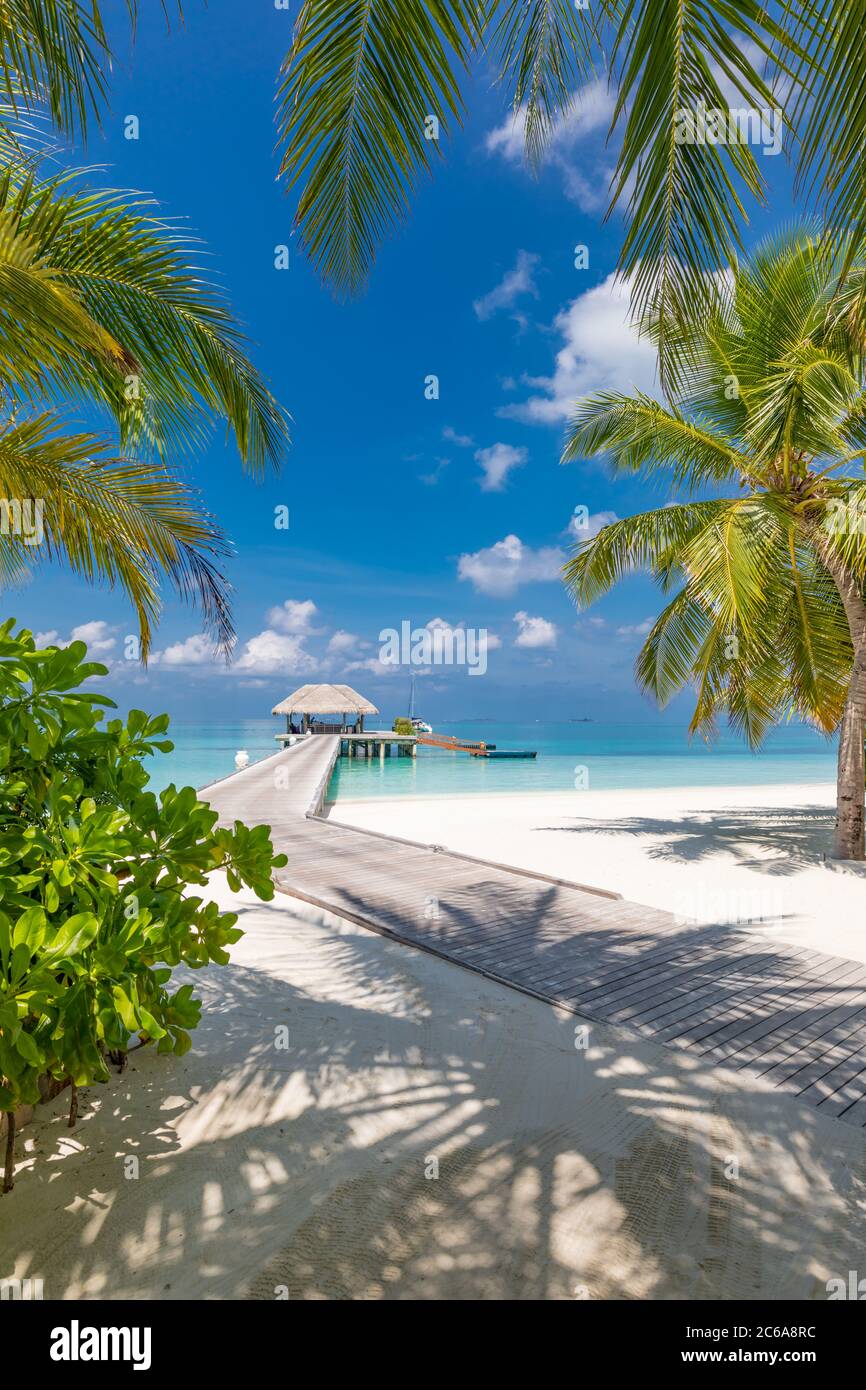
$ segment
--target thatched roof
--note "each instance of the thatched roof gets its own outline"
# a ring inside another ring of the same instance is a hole
[[[324,684],[312,685],[307,684],[301,687],[272,709],[272,714],[283,715],[294,713],[307,714],[343,713],[378,714],[379,710],[356,691],[345,685]]]

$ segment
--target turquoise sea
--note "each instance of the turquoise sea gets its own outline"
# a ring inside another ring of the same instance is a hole
[[[502,748],[534,748],[539,752],[536,761],[488,761],[419,746],[417,757],[340,761],[332,781],[328,799],[340,801],[409,796],[443,796],[574,789],[577,777],[594,790],[832,782],[835,771],[834,744],[808,729],[793,725],[776,729],[760,754],[751,754],[739,738],[724,731],[710,747],[700,740],[689,741],[685,726],[653,724],[551,723],[485,723],[437,723],[436,732],[495,743]],[[277,720],[251,720],[207,726],[177,722],[170,728],[176,751],[154,758],[151,783],[157,789],[172,781],[200,787],[234,772],[235,753],[244,748],[254,762],[276,751]]]

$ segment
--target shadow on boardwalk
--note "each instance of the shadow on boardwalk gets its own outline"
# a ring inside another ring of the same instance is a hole
[[[866,1238],[866,1170],[861,1132],[832,1123],[744,1075],[736,1080],[693,1057],[593,1025],[586,1050],[575,1047],[577,1020],[483,979],[350,926],[301,919],[285,899],[241,911],[248,934],[232,967],[195,976],[206,1006],[195,1050],[182,1060],[138,1054],[126,1075],[89,1092],[80,1140],[56,1119],[36,1127],[44,1161],[20,1173],[13,1197],[3,1200],[2,1269],[46,1278],[46,1297],[130,1297],[383,1298],[823,1298],[826,1278],[858,1266]],[[275,1048],[276,1028],[288,1026],[289,1048]],[[129,1157],[139,1159],[139,1178],[123,1175]]]

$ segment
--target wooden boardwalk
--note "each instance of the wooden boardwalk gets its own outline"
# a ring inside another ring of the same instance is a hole
[[[290,858],[276,880],[283,891],[567,1009],[586,1019],[622,1026],[634,1033],[764,1077],[774,1086],[850,1124],[866,1127],[866,965],[762,939],[731,926],[684,925],[671,915],[587,888],[317,818],[339,746],[337,737],[317,735],[201,792],[228,825],[235,820],[271,824],[274,844]]]

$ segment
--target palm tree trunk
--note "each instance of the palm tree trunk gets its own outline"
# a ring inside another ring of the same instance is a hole
[[[823,562],[834,581],[844,606],[854,650],[854,661],[847,699],[840,727],[837,780],[837,808],[834,847],[835,858],[851,860],[864,860],[866,853],[864,846],[864,801],[866,797],[866,767],[864,763],[864,738],[866,734],[866,609],[860,584],[838,557],[819,543],[818,548]]]
[[[837,813],[834,846],[835,858],[862,861],[866,856],[864,849],[864,783],[866,776],[864,765],[864,731],[866,727],[866,661],[860,659],[859,670],[855,669],[840,729],[837,781]]]
[[[4,1164],[4,1173],[2,1189],[3,1193],[11,1191],[14,1185],[14,1149],[16,1129],[16,1119],[14,1110],[7,1111],[7,1131]]]

